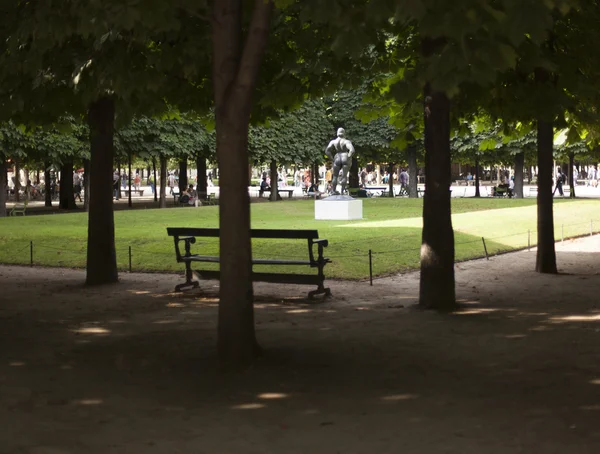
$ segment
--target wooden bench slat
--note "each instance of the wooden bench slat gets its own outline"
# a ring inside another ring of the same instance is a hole
[[[273,259],[258,259],[256,258],[252,260],[252,264],[263,265],[278,265],[276,264],[285,265],[311,265],[311,262],[307,260],[295,260]],[[182,255],[181,261],[184,262],[188,261],[193,262],[220,263],[220,256],[210,256],[192,255],[188,257]]]
[[[292,239],[318,239],[318,230],[290,230],[268,229],[251,229],[251,238]],[[209,237],[220,237],[220,230],[217,228],[200,228],[180,227],[176,228],[172,227],[168,227],[167,230],[169,236],[186,236]]]
[[[301,285],[320,285],[320,278],[316,275],[276,273],[261,273],[253,272],[252,277],[254,281],[274,283],[289,283]],[[212,270],[195,270],[194,272],[204,279],[211,280],[220,280],[220,271]]]

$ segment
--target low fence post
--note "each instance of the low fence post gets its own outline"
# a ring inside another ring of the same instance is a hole
[[[33,241],[30,241],[30,266],[33,266]]]
[[[561,242],[564,242],[564,224],[562,224],[561,227]]]
[[[370,282],[370,286],[373,286],[373,277],[372,258],[372,251],[373,250],[369,249],[369,264]]]
[[[133,247],[129,246],[129,271],[131,274],[132,270],[132,248]]]
[[[484,237],[482,237],[482,240],[485,253],[486,259],[489,260],[489,256],[488,253],[487,248]]]

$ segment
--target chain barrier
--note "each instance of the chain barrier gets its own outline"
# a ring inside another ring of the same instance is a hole
[[[115,247],[118,260],[117,268],[131,271],[174,271],[178,265],[174,259],[174,253],[163,251],[155,251],[144,249],[142,245],[126,245],[120,244]],[[482,237],[477,239],[459,242],[455,242],[455,249],[477,243],[481,245],[481,255],[472,255],[468,258],[486,257],[488,259],[497,255],[520,250],[530,249],[537,246],[535,239],[538,230],[528,230],[528,231],[493,237]],[[73,266],[85,267],[87,249],[67,249],[30,240],[26,245],[11,251],[5,251],[5,257],[12,257],[4,263],[35,266],[35,253],[41,251],[54,252],[58,255],[65,255],[65,260],[56,260],[56,265],[63,265],[66,260]],[[362,264],[369,267],[369,279],[371,286],[376,276],[376,257],[407,253],[421,254],[421,244],[417,247],[380,251],[370,249],[354,253],[326,255],[333,261],[345,259],[360,259]],[[560,241],[595,234],[600,230],[594,226],[600,227],[600,221],[592,219],[590,221],[567,224],[555,225],[555,239],[560,233]],[[519,236],[527,237],[527,244],[510,245],[494,244],[498,240]],[[394,239],[399,241],[418,238],[421,234],[377,237],[376,240]],[[419,259],[413,263],[398,264],[403,270],[394,272],[400,272],[416,269]],[[156,267],[156,258],[172,264],[168,266]],[[339,247],[349,243],[356,243],[357,240],[350,241],[336,242],[334,246]],[[30,251],[29,262],[19,255],[28,250]],[[302,259],[306,255],[287,255],[287,257]],[[583,227],[580,232],[574,232],[573,227]],[[143,265],[149,259],[155,260],[148,266]],[[47,260],[43,260],[44,265],[53,265]],[[386,269],[382,273],[387,274],[394,271]],[[145,243],[154,247],[156,243]],[[0,255],[0,264],[2,259]]]

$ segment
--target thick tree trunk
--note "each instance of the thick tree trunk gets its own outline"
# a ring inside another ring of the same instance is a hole
[[[427,85],[424,94],[426,99],[425,124],[425,173],[427,177],[423,210],[423,225],[421,255],[420,291],[419,303],[422,307],[446,311],[454,309],[456,305],[455,292],[454,259],[455,255],[453,230],[451,216],[450,182],[451,176],[450,140],[450,101],[444,92],[431,92]]]
[[[156,159],[157,158],[153,157],[152,162],[153,181],[154,187],[154,202],[158,202],[158,184],[156,166]]]
[[[524,151],[515,155],[514,170],[514,192],[516,198],[524,198],[524,193],[523,189],[524,179],[523,175],[524,173],[524,162],[525,156]]]
[[[167,158],[162,154],[159,159],[160,163],[160,191],[159,204],[159,208],[167,208],[166,197],[167,173]]]
[[[44,191],[45,207],[52,207],[52,202],[51,181],[50,162],[46,161],[44,164],[44,187],[45,193]]]
[[[198,178],[197,189],[198,193],[207,194],[207,169],[206,158],[201,155],[198,155],[196,164],[197,170],[197,180]]]
[[[8,213],[7,214],[6,205],[7,200],[8,180],[6,164],[3,157],[0,161],[0,217],[6,217]]]
[[[179,179],[178,184],[180,192],[180,194],[184,192],[188,187],[188,178],[187,174],[188,170],[187,162],[187,158],[184,158],[179,161]]]
[[[130,151],[128,154],[128,191],[128,207],[132,209],[132,189],[133,177],[134,179],[132,172],[132,156]]]
[[[258,79],[261,62],[267,46],[273,4],[271,0],[256,0],[253,13],[244,42],[242,1],[236,0],[220,0],[212,3],[213,83],[214,90],[220,194],[220,296],[218,322],[218,353],[223,364],[230,367],[242,367],[253,362],[260,351],[255,334],[254,324],[250,226],[250,200],[247,185],[247,165],[249,158],[247,149],[250,114],[252,107],[252,95]]]
[[[574,153],[569,153],[569,160],[568,175],[570,191],[570,198],[574,198],[576,197],[575,188],[576,182],[574,179]]]
[[[270,172],[271,186],[270,201],[274,201],[281,200],[279,196],[278,189],[278,179],[277,164],[275,160],[272,160],[270,164]],[[313,169],[313,179],[314,177],[314,167]]]
[[[416,146],[411,144],[408,148],[408,163],[409,185],[409,198],[418,198],[418,176],[417,157]]]
[[[73,185],[73,158],[64,160],[61,166],[60,177],[59,209],[72,210],[79,208],[75,203]]]
[[[113,144],[115,108],[113,98],[104,97],[90,104],[88,112],[88,122],[90,130],[91,157],[90,168],[90,201],[88,223],[87,273],[86,284],[93,285],[113,283],[118,281],[118,276],[116,260],[113,203],[113,162],[114,148]]]
[[[552,183],[553,169],[553,124],[542,120],[538,120],[537,127],[538,157],[538,187],[537,206],[538,210],[537,231],[538,246],[536,260],[536,271],[542,273],[557,273],[554,232]]]
[[[83,163],[84,175],[83,185],[84,195],[84,207],[85,211],[89,211],[89,205],[90,183],[90,162],[88,159],[84,159]]]
[[[476,189],[475,190],[475,195],[476,199],[481,197],[480,190],[480,170],[479,161],[480,160],[476,159],[475,164],[475,185]]]

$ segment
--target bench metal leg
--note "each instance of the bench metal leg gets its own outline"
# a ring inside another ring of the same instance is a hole
[[[313,299],[314,295],[324,294],[325,298],[332,296],[332,294],[329,288],[325,288],[324,285],[325,276],[324,275],[324,267],[326,263],[321,260],[320,261],[318,269],[319,284],[317,289],[308,293],[309,299]]]
[[[187,287],[198,288],[199,286],[199,282],[194,280],[193,279],[193,272],[191,268],[191,264],[190,262],[186,262],[186,273],[185,271],[186,278],[186,282],[182,284],[180,284],[175,287],[175,291],[177,292],[182,291],[183,288]]]
[[[308,293],[308,297],[312,300],[315,295],[324,294],[325,298],[333,296],[329,288],[325,288],[321,285],[320,285],[317,290],[311,291]]]

